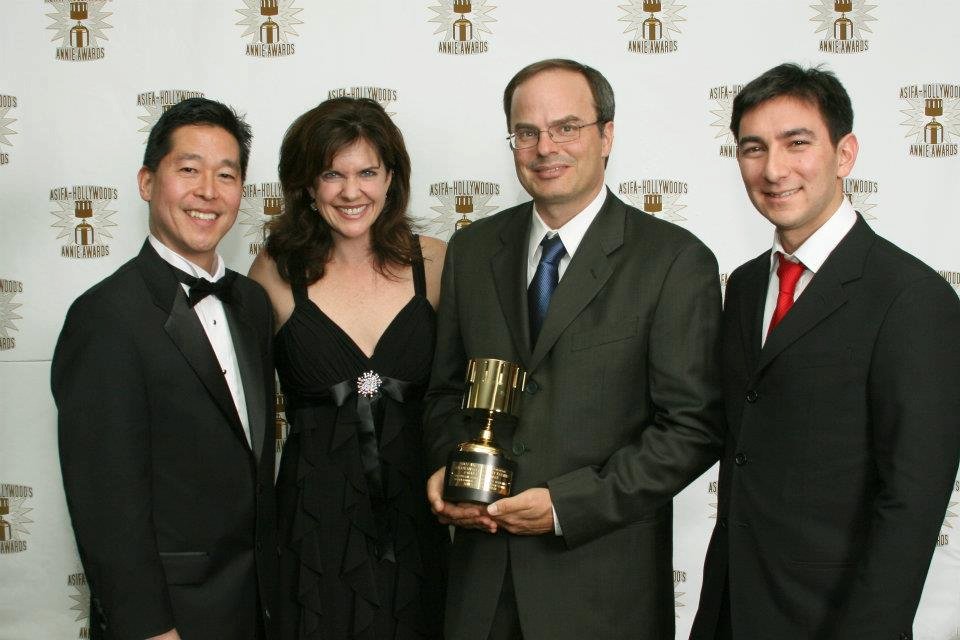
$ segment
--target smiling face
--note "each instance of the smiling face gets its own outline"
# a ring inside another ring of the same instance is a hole
[[[844,136],[835,145],[831,142],[827,126],[816,105],[790,96],[781,96],[761,103],[744,114],[740,123],[737,155],[742,177],[750,200],[762,215],[775,225],[784,248],[791,254],[831,217],[840,205],[843,197],[842,181],[852,170],[859,149],[856,137],[851,133]]]
[[[613,122],[607,122],[601,127],[592,125],[581,128],[578,140],[558,145],[543,131],[536,146],[513,151],[518,178],[525,189],[533,198],[540,213],[548,219],[544,221],[555,229],[584,209],[604,186],[604,160],[610,153],[613,137]],[[513,94],[510,112],[510,131],[515,132],[520,128],[544,130],[551,126],[562,124],[580,125],[595,122],[597,114],[589,84],[582,74],[564,69],[552,69],[538,73],[521,83]]]
[[[392,177],[391,172],[386,169],[374,147],[366,139],[361,138],[336,153],[330,166],[322,171],[308,190],[320,214],[333,233],[334,240],[344,239],[369,238],[371,228],[383,209]]]
[[[220,127],[208,125],[185,125],[172,132],[170,150],[159,163],[155,173],[143,166],[137,175],[141,198],[150,203],[149,229],[151,233],[163,244],[179,255],[210,272],[214,269],[217,244],[235,222],[241,200],[243,183],[240,169],[239,146],[232,134]]]

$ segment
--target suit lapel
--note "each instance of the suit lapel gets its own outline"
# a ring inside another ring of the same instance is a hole
[[[229,325],[241,381],[243,386],[252,446],[256,459],[259,460],[262,451],[264,436],[266,402],[262,369],[259,365],[261,359],[258,355],[258,342],[256,332],[246,320],[243,311],[243,300],[239,291],[239,286],[234,284],[235,302],[223,305]]]
[[[534,370],[544,358],[568,326],[599,292],[613,271],[608,256],[622,245],[626,211],[622,202],[608,191],[604,204],[591,224],[551,298],[550,305],[529,363],[528,371]]]
[[[499,250],[491,257],[490,262],[493,279],[499,300],[517,352],[526,370],[531,371],[531,354],[526,296],[527,247],[528,243],[532,205],[520,208],[504,226],[500,235],[502,244]],[[504,358],[506,354],[489,354],[489,357]]]
[[[811,330],[845,303],[847,298],[843,285],[862,276],[865,257],[876,236],[859,215],[857,222],[830,255],[790,310],[769,337],[760,354],[757,371],[761,371],[786,348]]]
[[[754,369],[758,360],[761,347],[761,340],[762,332],[766,329],[762,326],[765,301],[769,279],[770,255],[769,250],[749,263],[745,275],[747,280],[744,284],[742,298],[739,303],[739,317],[742,342],[747,359],[747,365],[750,371]]]
[[[193,309],[189,307],[186,295],[167,264],[146,241],[138,259],[138,266],[156,305],[168,314],[164,329],[178,350],[194,371],[216,404],[240,438],[246,442],[241,421],[219,362],[200,321]]]

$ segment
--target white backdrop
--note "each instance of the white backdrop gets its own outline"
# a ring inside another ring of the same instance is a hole
[[[745,198],[727,130],[731,99],[740,85],[779,62],[825,63],[838,74],[852,96],[862,153],[848,185],[852,200],[876,231],[919,256],[960,288],[957,143],[960,139],[960,69],[957,65],[960,7],[950,0],[846,2],[827,0],[757,2],[605,0],[544,2],[485,0],[454,4],[453,0],[278,0],[136,1],[4,0],[0,25],[0,470],[0,640],[86,638],[87,594],[65,508],[57,459],[55,415],[48,383],[50,356],[67,307],[76,296],[136,253],[146,233],[146,207],[137,194],[135,179],[147,132],[166,104],[197,93],[227,102],[246,113],[255,135],[241,219],[220,247],[230,267],[245,272],[275,198],[277,151],[284,130],[296,116],[332,94],[365,95],[382,101],[404,132],[413,162],[411,211],[426,232],[446,238],[454,228],[456,196],[472,196],[471,220],[527,199],[515,178],[501,107],[502,88],[516,70],[534,60],[555,56],[575,58],[602,70],[615,88],[618,110],[607,184],[638,207],[660,195],[662,216],[694,231],[715,251],[724,274],[769,246],[772,230]],[[675,576],[678,638],[686,638],[698,598],[703,555],[716,510],[715,469],[696,481],[676,500]],[[915,625],[917,640],[960,639],[960,487],[957,483]]]

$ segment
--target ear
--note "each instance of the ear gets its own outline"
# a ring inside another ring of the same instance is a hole
[[[152,198],[152,190],[154,178],[153,172],[144,165],[138,172],[137,177],[139,192],[141,198],[146,202],[150,202]]]
[[[853,133],[849,133],[838,141],[837,148],[837,155],[838,161],[837,174],[838,178],[843,178],[848,176],[852,171],[858,155],[859,145],[857,138]]]
[[[612,121],[604,123],[604,124],[601,130],[601,145],[602,143],[601,157],[608,158],[611,152],[612,148],[614,132],[614,123]]]

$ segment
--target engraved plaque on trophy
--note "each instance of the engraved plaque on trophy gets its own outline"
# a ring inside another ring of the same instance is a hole
[[[444,481],[444,499],[450,502],[468,502],[488,504],[510,495],[517,466],[497,445],[493,433],[494,422],[501,416],[519,417],[520,396],[525,385],[526,373],[519,365],[507,361],[491,358],[474,358],[467,363],[466,386],[462,408],[486,413],[483,429],[475,439],[462,443],[450,455],[447,463]]]

